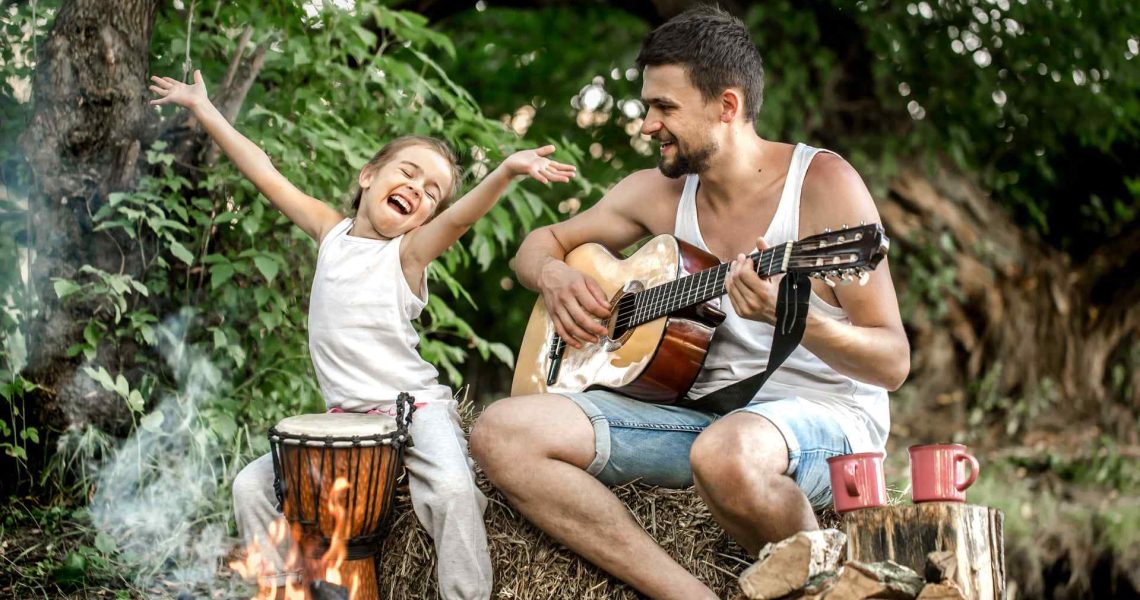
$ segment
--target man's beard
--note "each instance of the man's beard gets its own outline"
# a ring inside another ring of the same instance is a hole
[[[706,170],[713,155],[717,149],[715,142],[711,142],[688,153],[682,151],[679,141],[674,139],[675,156],[672,162],[667,162],[663,153],[659,159],[658,167],[662,174],[670,178],[676,178],[689,174],[698,174]]]

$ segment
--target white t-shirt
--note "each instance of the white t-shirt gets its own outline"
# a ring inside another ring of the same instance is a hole
[[[346,218],[327,233],[320,246],[309,306],[309,350],[322,393],[328,408],[338,407],[350,412],[389,407],[401,392],[409,392],[419,402],[451,400],[451,389],[438,383],[438,370],[421,358],[417,350],[419,337],[412,324],[424,308],[428,295],[425,274],[420,295],[410,289],[400,263],[400,246],[403,236],[388,240],[378,240],[348,235],[353,221]]]
[[[797,398],[821,407],[834,417],[844,432],[854,452],[879,451],[884,448],[889,430],[889,403],[887,391],[883,388],[858,381],[837,372],[802,346],[798,346],[780,367],[772,374],[752,402]],[[727,318],[715,331],[705,363],[689,393],[690,397],[697,398],[756,373],[766,368],[774,332],[772,325],[743,318],[736,313],[727,294],[720,304]],[[795,149],[778,208],[764,239],[772,247],[799,239],[799,213],[802,184],[811,160],[820,150],[800,143]],[[689,175],[679,202],[675,226],[675,237],[709,252],[699,229],[695,199],[699,180],[696,175]],[[809,309],[841,322],[850,323],[844,309],[830,305],[812,292]]]

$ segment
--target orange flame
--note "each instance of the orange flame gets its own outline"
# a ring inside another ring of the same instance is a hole
[[[258,593],[251,600],[274,600],[278,597],[279,587],[276,581],[262,576],[275,573],[276,569],[267,557],[258,543],[254,541],[245,550],[245,558],[228,562],[230,568],[239,574],[246,581],[257,581],[259,586]],[[285,540],[291,536],[290,527],[284,518],[279,518],[269,526],[267,545],[272,548],[280,548]],[[303,583],[296,581],[288,581],[281,590],[284,600],[306,600],[307,596]],[[296,544],[288,544],[289,550],[284,561],[284,567],[286,572],[296,572],[301,562],[300,550]],[[295,535],[300,533],[299,527],[293,526]]]
[[[322,556],[321,563],[324,570],[323,579],[327,582],[343,586],[340,570],[347,557],[347,550],[346,541],[348,534],[348,522],[346,518],[345,503],[343,497],[349,485],[346,479],[338,477],[333,486],[331,496],[328,503],[328,508],[334,519],[334,531],[328,551]]]
[[[287,537],[292,538],[284,564],[285,572],[306,572],[307,579],[318,578],[330,583],[349,588],[349,598],[357,598],[361,583],[359,574],[353,573],[346,587],[341,570],[347,558],[347,540],[350,532],[344,496],[350,485],[345,478],[339,477],[334,481],[327,507],[334,520],[334,532],[327,550],[318,561],[304,565],[301,547],[297,542],[304,538],[300,524],[290,526],[283,517],[276,520],[269,527],[267,545],[273,548],[280,548]],[[262,575],[275,573],[275,567],[262,550],[261,546],[255,541],[247,546],[244,559],[229,561],[229,567],[247,581],[258,580],[259,586],[258,594],[250,600],[275,600],[279,593],[279,586],[271,579],[262,579]],[[284,600],[307,600],[309,596],[305,582],[290,581],[281,590]]]

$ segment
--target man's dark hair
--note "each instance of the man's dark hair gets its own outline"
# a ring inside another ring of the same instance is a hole
[[[716,100],[726,88],[735,87],[744,91],[746,121],[751,122],[758,113],[763,100],[763,63],[748,31],[739,19],[716,7],[703,5],[690,9],[666,22],[648,34],[643,43],[637,59],[638,68],[674,64],[683,66],[692,84],[699,90],[706,101]]]

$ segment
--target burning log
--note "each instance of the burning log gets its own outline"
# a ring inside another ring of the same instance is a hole
[[[348,522],[344,491],[350,486],[345,479],[337,479],[332,487],[332,493],[328,501],[328,509],[334,520],[334,532],[326,550],[319,541],[307,536],[298,524],[291,525],[282,517],[269,527],[270,545],[279,548],[288,537],[293,540],[285,564],[286,572],[304,572],[304,580],[311,583],[290,582],[281,589],[275,582],[258,579],[272,570],[272,566],[265,558],[261,548],[255,543],[246,549],[244,559],[229,562],[229,566],[245,580],[259,580],[259,588],[254,600],[269,600],[282,597],[288,600],[368,600],[375,597],[362,590],[377,590],[374,564],[373,560],[351,560],[347,552]]]
[[[312,583],[310,587],[311,593],[311,600],[350,600],[349,589],[326,581],[319,580]]]

